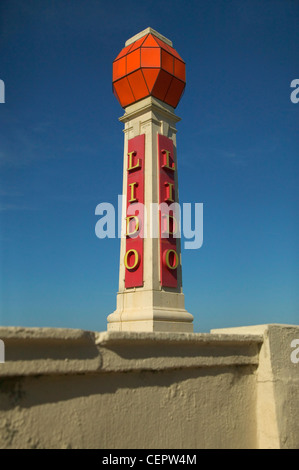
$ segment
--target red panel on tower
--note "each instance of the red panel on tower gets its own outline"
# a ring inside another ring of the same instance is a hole
[[[179,227],[179,221],[175,216],[174,212],[168,210],[169,206],[176,201],[176,192],[174,175],[176,170],[174,161],[173,144],[172,140],[162,135],[158,134],[159,175],[159,204],[163,203],[160,210],[160,270],[161,286],[177,288],[177,268],[180,262],[175,235]]]
[[[126,224],[126,251],[124,260],[125,268],[125,288],[139,287],[143,285],[143,247],[144,225],[144,169],[145,147],[145,135],[143,134],[128,141],[127,172],[127,201]]]

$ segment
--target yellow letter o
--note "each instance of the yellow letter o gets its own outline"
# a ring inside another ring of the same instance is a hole
[[[166,251],[164,255],[165,263],[168,268],[172,270],[176,269],[178,266],[179,261],[178,259],[178,255],[176,251],[172,249],[170,249]],[[170,254],[173,253],[174,255],[174,264],[171,264],[170,261]]]
[[[139,256],[138,252],[134,249],[131,249],[127,251],[124,258],[124,262],[126,269],[131,270],[135,269],[139,263]],[[128,265],[128,258],[131,253],[133,254],[135,259],[133,265],[131,266]]]

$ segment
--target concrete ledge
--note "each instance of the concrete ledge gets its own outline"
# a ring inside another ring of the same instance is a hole
[[[233,365],[258,365],[259,346],[263,340],[262,336],[250,336],[220,335],[185,333],[141,333],[119,332],[106,332],[97,334],[96,343],[99,347],[103,358],[103,367],[105,371],[128,370],[155,370],[203,367],[223,367]]]
[[[95,342],[95,334],[87,331],[71,329],[41,328],[28,328],[9,327],[5,328],[0,328],[0,338],[3,339],[5,346],[5,363],[0,366],[0,376],[16,376],[82,373],[97,371],[101,366],[101,360]]]
[[[263,340],[263,335],[240,335],[180,333],[108,332],[95,333],[81,330],[42,328],[20,328],[10,327],[0,329],[0,338],[5,342],[6,362],[0,366],[0,376],[14,376],[93,373],[140,370],[160,370],[201,367],[224,367],[234,365],[258,365],[259,347]]]

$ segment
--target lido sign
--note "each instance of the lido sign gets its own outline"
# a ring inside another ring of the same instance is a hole
[[[160,273],[161,286],[177,288],[177,269],[180,262],[177,244],[177,239],[181,237],[181,209],[179,204],[175,202],[177,189],[176,184],[176,169],[174,159],[173,141],[165,136],[158,134],[158,198],[159,202],[150,204],[150,214],[147,214],[144,197],[144,186],[145,135],[143,134],[128,140],[127,166],[126,170],[127,174],[125,228],[126,245],[124,258],[125,274],[125,288],[143,286],[144,237],[159,238]],[[203,242],[203,204],[195,203],[195,213],[193,225],[195,229],[191,230],[191,204],[183,203],[183,233],[185,238],[192,239],[183,246],[188,249],[197,249],[201,247]],[[115,238],[115,212],[112,204],[102,203],[97,206],[95,213],[102,216],[95,226],[96,235],[100,238]],[[121,220],[118,225],[121,227]]]
[[[127,184],[126,245],[126,251],[124,259],[125,269],[125,288],[138,287],[143,285],[143,249],[144,227],[144,167],[145,145],[145,135],[143,134],[128,141]],[[172,140],[162,135],[158,134],[159,188],[159,202],[160,206],[159,215],[159,224],[161,280],[161,285],[167,287],[177,287],[177,269],[179,262],[179,256],[177,250],[177,238],[173,236],[178,229],[178,222],[174,213],[169,213],[168,206],[175,202],[175,196],[176,188],[174,175],[176,170],[173,158],[173,144]],[[164,237],[161,236],[163,231]]]

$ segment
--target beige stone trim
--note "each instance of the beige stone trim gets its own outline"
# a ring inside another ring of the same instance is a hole
[[[172,47],[173,45],[172,41],[168,39],[164,36],[152,28],[150,27],[149,27],[138,33],[126,41],[125,46],[126,47],[128,46],[139,39],[150,33],[163,41],[167,44]]]

